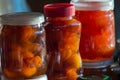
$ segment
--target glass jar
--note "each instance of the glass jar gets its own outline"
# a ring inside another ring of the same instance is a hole
[[[45,36],[45,32],[43,27],[41,27],[41,24],[44,20],[43,15],[39,13],[31,13],[27,12],[25,13],[16,13],[6,14],[1,16],[2,30],[1,34],[2,42],[2,51],[1,60],[2,70],[3,74],[6,78],[14,80],[19,79],[32,79],[36,78],[41,75],[44,75],[46,71],[47,68],[46,63],[46,51]]]
[[[110,65],[110,64],[112,61],[113,56],[115,48],[115,37],[114,14],[113,10],[114,8],[114,0],[72,0],[72,2],[75,6],[76,10],[76,13],[75,18],[80,21],[81,21],[82,25],[81,39],[80,44],[80,52],[83,62],[83,66],[86,67],[104,67]]]
[[[114,52],[115,48],[115,32],[114,15],[114,0],[72,0],[71,3],[73,3],[75,5],[76,13],[75,18],[79,21],[81,21],[82,27],[81,37],[80,42],[80,48],[79,46],[81,56],[83,63],[83,76],[86,76],[89,77],[85,79],[95,80],[97,79],[104,80],[109,80],[110,76],[105,74],[109,74],[107,72],[110,68],[108,70],[108,68],[111,64],[113,61]]]
[[[73,18],[74,14],[75,14],[75,10],[73,4],[65,3],[57,3],[55,4],[48,4],[44,6],[44,11],[46,18],[44,24],[43,24],[45,28],[46,34],[46,40],[47,54],[48,68],[47,70],[48,80],[77,80],[78,74],[79,76],[79,71],[81,67],[82,63],[81,62],[81,58],[79,52],[79,44],[81,32],[81,26],[80,22]]]

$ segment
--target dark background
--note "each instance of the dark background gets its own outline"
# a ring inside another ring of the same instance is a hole
[[[116,34],[116,39],[119,39],[120,37],[120,0],[114,0],[115,2],[115,7],[114,11],[115,15],[115,22]]]
[[[33,12],[43,12],[43,6],[46,4],[53,3],[57,3],[60,2],[58,3],[63,2],[70,2],[70,0],[26,0],[30,8]]]

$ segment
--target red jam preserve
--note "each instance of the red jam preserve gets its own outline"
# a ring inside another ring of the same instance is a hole
[[[79,71],[81,67],[81,58],[79,52],[79,44],[81,32],[81,26],[80,22],[73,18],[73,17],[75,13],[74,5],[73,4],[65,3],[58,3],[54,4],[48,4],[44,6],[44,14],[45,12],[46,19],[43,25],[44,25],[46,33],[46,44],[47,48],[48,64],[47,74],[48,76],[48,80],[77,80],[78,74],[79,76]]]
[[[113,10],[114,6],[114,0],[107,0],[103,1],[97,0],[86,0],[84,1],[80,0],[76,1],[72,0],[72,4],[73,2],[75,5],[76,12],[75,17],[78,21],[81,21],[82,27],[81,37],[80,44],[80,52],[83,62],[83,66],[85,65],[86,67],[101,66],[106,66],[110,64],[112,60],[115,48],[115,35],[114,14]]]

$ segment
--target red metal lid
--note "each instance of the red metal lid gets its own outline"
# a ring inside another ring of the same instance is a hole
[[[70,16],[74,16],[75,14],[75,8],[73,4],[67,3],[56,3],[54,4],[48,4],[44,6],[44,12],[45,16],[50,17],[61,17]]]

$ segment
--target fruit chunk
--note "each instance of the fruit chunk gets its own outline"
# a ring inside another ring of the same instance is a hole
[[[75,69],[79,69],[82,65],[81,57],[80,57],[79,53],[76,53],[72,54],[70,58],[66,61],[66,65],[68,69],[72,69],[71,68]]]
[[[23,54],[22,54],[24,59],[31,58],[35,57],[34,56],[34,54],[28,51],[24,51]]]
[[[30,36],[31,38],[34,34],[35,36],[34,30],[31,26],[27,26],[25,27],[21,27],[19,30],[20,35],[20,39],[23,41],[30,39]]]
[[[42,63],[42,59],[38,56],[37,56],[35,57],[34,57],[33,61],[34,65],[38,68],[41,67]]]
[[[60,60],[65,61],[71,56],[72,52],[70,49],[64,49],[66,50],[62,49],[61,48],[60,53],[62,59]]]
[[[68,69],[66,72],[67,77],[68,75],[68,80],[77,80],[78,75],[75,69]]]
[[[65,32],[63,40],[63,47],[61,48],[67,49],[71,49],[73,51],[77,51],[79,48],[79,44],[80,38],[79,34],[75,33],[72,33],[72,34],[69,32]]]
[[[28,67],[24,66],[21,72],[22,75],[26,77],[30,77],[34,75],[35,74],[37,70],[36,67]]]

